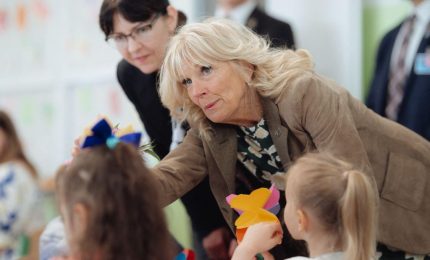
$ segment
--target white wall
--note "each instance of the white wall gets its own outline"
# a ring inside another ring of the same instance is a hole
[[[266,11],[271,14],[280,19],[288,22],[292,25],[296,39],[298,48],[304,48],[309,50],[314,58],[317,71],[335,80],[344,86],[356,97],[361,99],[362,95],[361,69],[362,59],[362,27],[361,29],[362,2],[357,0],[266,0]]]
[[[80,134],[84,126],[98,114],[107,114],[116,123],[133,123],[136,127],[141,128],[140,121],[116,82],[115,70],[116,64],[120,57],[115,50],[106,45],[103,35],[98,26],[98,16],[101,0],[76,0],[72,1],[64,0],[9,0],[0,2],[0,13],[4,18],[0,24],[0,108],[9,112],[14,120],[27,152],[42,176],[51,176],[61,162],[68,160],[73,138]]]
[[[98,25],[98,15],[102,0],[7,0],[0,2],[0,37],[0,108],[9,112],[13,118],[30,159],[34,162],[43,177],[52,175],[60,163],[69,158],[73,139],[80,134],[85,126],[99,114],[107,115],[114,122],[122,124],[132,123],[139,131],[143,128],[134,108],[125,96],[116,80],[116,65],[120,58],[119,54],[105,43],[103,34]],[[190,21],[195,21],[196,5],[194,0],[171,0],[172,5],[185,12]]]
[[[169,3],[177,9],[185,13],[186,17],[187,15],[188,22],[195,22],[196,20],[195,18],[198,13],[199,13],[198,2],[200,0],[170,0]]]

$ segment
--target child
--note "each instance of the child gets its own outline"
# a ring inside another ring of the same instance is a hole
[[[377,200],[374,190],[369,180],[363,173],[352,168],[349,164],[325,154],[308,154],[297,160],[288,172],[288,178],[286,186],[286,195],[287,203],[285,208],[284,217],[287,227],[294,239],[306,240],[311,259],[333,259],[368,260],[375,257],[376,204]],[[279,224],[266,222],[254,225],[248,228],[243,240],[234,253],[232,260],[238,260],[253,259],[256,254],[267,251],[280,242],[282,237],[282,230]],[[309,259],[304,257],[293,257],[292,259]]]
[[[34,167],[27,158],[25,154],[12,121],[6,113],[0,110],[0,259],[16,259],[20,256],[18,250],[20,236],[26,235],[31,237],[29,253],[33,256],[37,255],[37,241],[43,222],[41,214],[37,209],[40,201],[40,195],[36,179],[37,175]]]
[[[65,229],[70,251],[69,259],[101,259],[105,260],[116,259],[151,259],[158,260],[173,259],[173,256],[162,209],[158,201],[157,186],[135,147],[117,140],[112,142],[108,137],[105,144],[97,144],[82,150],[67,167],[62,170],[57,176],[58,199],[60,204],[61,215],[65,224]]]

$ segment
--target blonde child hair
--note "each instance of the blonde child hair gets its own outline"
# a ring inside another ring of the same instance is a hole
[[[285,208],[284,219],[289,232],[294,239],[303,240],[307,242],[311,257],[316,257],[330,253],[334,253],[325,259],[331,259],[367,260],[375,258],[376,236],[376,217],[377,197],[374,188],[366,175],[349,164],[330,155],[322,153],[310,153],[300,158],[292,165],[287,173],[286,194],[287,203]],[[236,250],[232,259],[237,260],[253,259],[253,256],[259,253],[265,253],[281,241],[282,235],[282,229],[280,223],[264,222],[249,227],[241,243]],[[301,257],[294,257],[290,259],[305,259]]]
[[[353,167],[352,165],[327,154],[317,153],[304,155],[295,162],[288,172],[287,184],[292,196],[287,198],[288,203],[293,202],[298,209],[314,216],[324,230],[338,238],[338,244],[345,255],[345,259],[358,260],[369,260],[375,256],[376,236],[376,208],[377,198],[374,188],[366,175]]]

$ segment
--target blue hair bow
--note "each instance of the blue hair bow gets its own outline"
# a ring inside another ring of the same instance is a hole
[[[105,144],[111,149],[114,149],[117,143],[122,142],[128,143],[133,145],[137,147],[140,145],[141,133],[137,132],[126,134],[118,137],[114,135],[111,127],[105,119],[102,119],[91,128],[92,132],[92,135],[87,136],[82,144],[81,148],[85,148]]]

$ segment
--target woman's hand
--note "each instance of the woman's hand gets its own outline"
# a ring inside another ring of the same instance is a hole
[[[92,132],[91,128],[98,122],[102,119],[105,119],[111,127],[112,125],[112,124],[110,120],[104,115],[102,114],[98,114],[94,120],[84,128],[84,130],[82,134],[74,140],[72,149],[71,153],[72,159],[76,157],[79,153],[81,150],[81,145],[84,141],[85,137],[92,134]],[[117,127],[113,127],[113,131],[117,131]]]
[[[72,149],[71,154],[72,158],[75,158],[79,153],[81,149],[80,147],[81,145],[81,137],[79,137],[74,140]]]
[[[239,245],[234,253],[232,260],[240,260],[253,259],[256,254],[268,251],[276,245],[281,244],[283,235],[282,230],[280,223],[276,222],[262,222],[248,227],[248,228],[242,241]]]

